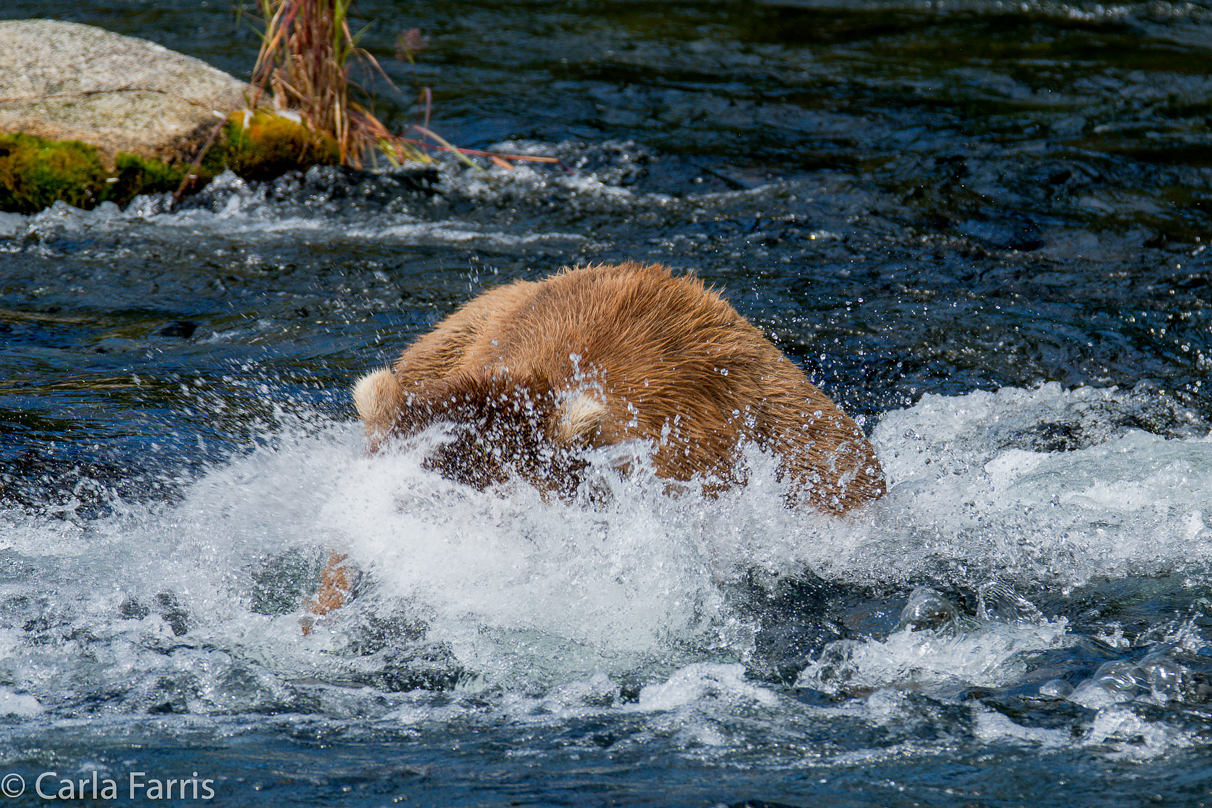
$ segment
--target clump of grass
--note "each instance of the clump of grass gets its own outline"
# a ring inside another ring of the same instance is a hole
[[[361,33],[354,34],[350,26],[351,0],[258,0],[265,24],[262,44],[253,73],[253,83],[259,92],[271,93],[277,109],[297,114],[306,127],[317,134],[316,150],[335,142],[339,164],[360,168],[367,157],[377,151],[394,164],[410,161],[429,162],[431,150],[449,151],[474,166],[468,155],[481,155],[504,167],[512,167],[508,160],[559,162],[554,158],[496,154],[456,148],[429,128],[432,95],[427,87],[421,91],[421,117],[403,134],[394,134],[363,104],[351,97],[350,71],[357,62],[386,79],[386,74],[374,56],[357,44]],[[401,34],[397,43],[397,57],[413,63],[415,54],[427,47],[419,31],[411,28]]]
[[[354,60],[361,60],[382,72],[373,56],[357,45],[357,36],[350,30],[349,19],[352,0],[258,0],[266,24],[262,44],[253,73],[253,83],[259,90],[271,92],[277,108],[296,112],[307,127],[321,137],[326,136],[335,142],[340,164],[360,167],[368,150],[376,145],[387,128],[363,106],[351,98],[349,73]]]

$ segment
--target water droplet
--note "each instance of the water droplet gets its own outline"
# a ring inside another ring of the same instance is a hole
[[[917,630],[938,628],[956,620],[958,616],[958,609],[937,592],[927,587],[917,587],[910,595],[906,605],[902,611],[897,626],[898,631],[905,628]]]

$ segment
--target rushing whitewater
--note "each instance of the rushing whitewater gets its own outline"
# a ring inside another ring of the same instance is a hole
[[[662,712],[710,699],[777,710],[787,697],[743,678],[766,629],[737,592],[738,581],[814,579],[896,590],[905,609],[916,581],[980,592],[978,608],[966,617],[941,595],[916,612],[942,615],[933,620],[888,622],[883,632],[826,643],[799,673],[798,687],[851,695],[907,686],[944,696],[970,687],[1003,688],[1038,679],[1030,656],[1078,644],[1064,616],[1043,613],[1027,599],[1041,587],[1077,588],[1096,578],[1143,574],[1207,581],[1209,532],[1202,510],[1212,498],[1212,441],[1206,436],[1165,438],[1115,426],[1144,394],[1053,386],[938,398],[883,415],[873,435],[893,486],[887,498],[846,520],[786,510],[770,459],[752,455],[753,483],[714,501],[688,491],[672,492],[652,474],[617,475],[613,448],[593,458],[595,472],[577,502],[547,501],[524,483],[486,494],[447,481],[420,467],[424,446],[367,458],[356,427],[317,416],[292,420],[248,453],[213,464],[182,485],[177,501],[149,503],[110,497],[105,515],[81,520],[69,503],[38,515],[11,509],[3,513],[7,569],[2,631],[6,659],[5,712],[30,719],[154,710],[212,715],[271,709],[344,713],[352,696],[366,710],[413,723],[449,716],[452,706],[425,708],[425,699],[382,702],[372,689],[333,701],[332,687],[366,683],[391,691],[422,687],[474,692],[497,688],[606,708]],[[365,570],[358,598],[303,637],[298,623],[320,559],[329,548],[343,549]],[[1089,444],[1062,452],[1032,449],[1043,425],[1065,422]],[[1192,627],[1176,623],[1162,639],[1181,652],[1196,653],[1205,641]],[[1104,711],[1121,702],[1080,689],[1059,694]],[[1191,699],[1191,673],[1174,661],[1173,700]],[[857,718],[878,723],[901,702],[882,697]],[[982,736],[1010,734],[1003,720],[985,716],[977,722]],[[629,682],[646,683],[630,707],[619,688]],[[1055,735],[1022,729],[1021,736],[1054,745]],[[1139,696],[1154,699],[1159,690],[1142,677]],[[1112,736],[1097,719],[1082,732]]]

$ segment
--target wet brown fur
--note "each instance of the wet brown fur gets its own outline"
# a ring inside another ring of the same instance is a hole
[[[358,382],[353,395],[373,452],[392,438],[410,436],[437,422],[456,424],[453,439],[435,451],[427,463],[450,477],[484,489],[517,474],[540,489],[570,494],[584,465],[579,450],[637,438],[652,443],[654,471],[666,479],[689,481],[697,474],[717,486],[744,481],[737,463],[739,444],[749,440],[778,455],[795,501],[837,515],[885,493],[881,465],[859,427],[808,381],[804,373],[715,292],[693,277],[674,277],[665,266],[628,263],[568,269],[539,282],[518,282],[489,291],[470,301],[403,352],[393,368],[373,372]],[[348,597],[353,573],[344,555],[333,553],[322,575],[321,588],[308,610],[321,616],[344,605]]]
[[[431,462],[445,474],[482,488],[507,478],[512,471],[543,490],[563,490],[575,482],[578,450],[637,438],[654,444],[653,465],[658,476],[686,482],[696,475],[726,483],[739,483],[738,444],[750,440],[779,456],[796,501],[829,513],[842,513],[884,493],[883,469],[860,429],[805,377],[802,371],[714,291],[694,277],[675,277],[664,266],[630,262],[568,269],[539,282],[515,282],[476,297],[403,352],[393,368],[366,376],[355,388],[355,400],[373,451],[392,436],[408,436],[440,420],[464,425]]]

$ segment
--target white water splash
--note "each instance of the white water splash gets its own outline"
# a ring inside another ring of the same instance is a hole
[[[886,639],[861,641],[847,640],[832,643],[800,675],[797,685],[837,693],[842,686],[849,690],[886,687],[903,687],[946,694],[967,686],[997,687],[1012,682],[1028,670],[1022,659],[1023,653],[1064,646],[1069,640],[1066,634],[1067,621],[1062,620],[1035,625],[987,624],[970,631],[917,631],[906,629],[892,633]]]
[[[1093,576],[1172,571],[1206,581],[1209,532],[1202,513],[1212,499],[1212,442],[1206,437],[1170,439],[1129,431],[1074,452],[1032,452],[1013,444],[1016,431],[1106,397],[1105,392],[1045,389],[926,399],[913,408],[884,415],[874,435],[893,487],[886,499],[844,521],[786,509],[771,460],[753,454],[750,486],[711,501],[689,491],[675,496],[650,473],[618,478],[609,451],[596,458],[595,502],[546,501],[526,485],[488,494],[457,486],[422,468],[420,447],[367,459],[356,426],[315,420],[286,426],[265,445],[211,468],[183,487],[180,502],[142,504],[116,501],[112,515],[88,520],[41,516],[15,510],[3,512],[5,553],[16,571],[2,590],[10,605],[35,603],[52,644],[34,640],[20,627],[33,606],[9,606],[13,689],[46,704],[74,688],[161,671],[207,681],[186,705],[204,712],[288,699],[286,681],[309,678],[339,682],[369,663],[347,650],[369,621],[402,613],[419,634],[484,684],[557,685],[603,673],[666,672],[696,663],[741,661],[752,652],[754,629],[729,608],[726,583],[749,568],[794,577],[809,569],[829,580],[897,582],[956,565],[959,584],[975,586],[996,570],[1012,581],[1079,583]],[[847,676],[866,687],[996,685],[1022,675],[1021,653],[1066,643],[1064,622],[992,627],[955,637],[905,631],[850,646]],[[275,558],[319,558],[330,549],[345,550],[366,573],[367,593],[304,638],[299,628],[309,571],[296,574],[297,600],[273,611],[257,606],[256,574]],[[70,637],[86,637],[94,661],[82,675]],[[827,690],[821,671],[809,670],[802,682]]]
[[[1212,498],[1212,437],[1169,439],[1137,430],[1114,434],[1100,420],[1099,410],[1111,406],[1114,391],[1082,388],[1068,393],[1053,383],[1032,391],[1008,389],[995,394],[979,392],[956,398],[925,396],[917,406],[885,415],[872,436],[891,483],[890,493],[880,505],[880,528],[894,528],[876,542],[886,554],[894,543],[909,551],[902,557],[909,575],[930,569],[927,559],[944,558],[1026,581],[1053,581],[1075,586],[1097,576],[1182,572],[1206,578],[1212,561],[1212,536],[1202,516]],[[1077,422],[1085,417],[1096,441],[1105,428],[1106,440],[1071,451],[1029,451],[1017,446],[1034,427],[1062,420]]]

